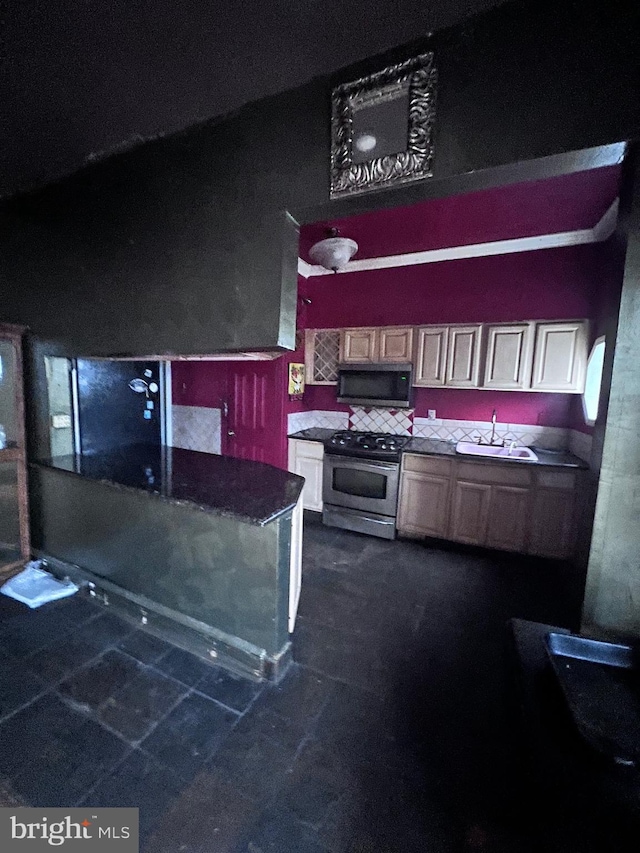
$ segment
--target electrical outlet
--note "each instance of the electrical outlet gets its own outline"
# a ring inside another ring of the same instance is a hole
[[[431,420],[435,420],[436,418],[436,410],[434,409],[429,409],[428,412],[428,419]]]
[[[70,415],[62,414],[54,414],[52,417],[52,428],[57,429],[71,428],[72,423]]]

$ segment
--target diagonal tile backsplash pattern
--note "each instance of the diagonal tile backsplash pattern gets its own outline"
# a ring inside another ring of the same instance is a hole
[[[428,419],[415,416],[413,409],[401,410],[355,407],[351,407],[348,413],[342,412],[315,410],[288,415],[288,433],[315,427],[323,427],[336,430],[347,429],[431,438],[454,442],[461,440],[476,441],[480,439],[490,441],[492,424],[488,421],[445,419]],[[522,424],[497,423],[495,437],[507,443],[515,440],[518,444],[558,450],[569,449],[584,460],[589,458],[591,440],[589,436],[564,428]]]
[[[481,439],[488,442],[491,438],[492,422],[448,419],[428,419],[415,417],[414,421],[413,436],[451,441],[468,441],[475,442]],[[495,438],[508,444],[513,441],[526,446],[535,445],[550,449],[567,449],[569,440],[569,429],[525,424],[516,424],[496,423]]]
[[[350,407],[349,420],[349,429],[357,431],[363,431],[408,436],[412,435],[414,416],[414,411],[410,409],[392,409],[354,406]]]

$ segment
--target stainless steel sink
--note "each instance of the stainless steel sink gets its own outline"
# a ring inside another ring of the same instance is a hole
[[[463,455],[476,456],[512,461],[537,461],[538,457],[530,448],[523,446],[510,447],[482,445],[471,442],[459,441],[456,445],[456,452]]]

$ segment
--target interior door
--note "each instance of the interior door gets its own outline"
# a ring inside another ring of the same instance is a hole
[[[77,379],[77,399],[79,435],[79,445],[82,453],[97,453],[131,444],[161,445],[162,413],[160,374],[161,366],[159,362],[118,361],[78,359],[76,363]]]
[[[278,360],[264,362],[229,362],[228,385],[228,415],[223,420],[223,453],[237,458],[250,459],[286,468],[285,429],[283,419],[282,389],[278,385],[284,380],[282,366]]]

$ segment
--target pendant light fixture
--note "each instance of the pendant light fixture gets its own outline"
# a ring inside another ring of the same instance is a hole
[[[329,270],[337,272],[344,269],[358,249],[358,244],[352,239],[339,236],[338,228],[329,228],[327,231],[328,237],[314,244],[309,251],[311,259],[316,263]]]

